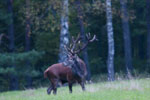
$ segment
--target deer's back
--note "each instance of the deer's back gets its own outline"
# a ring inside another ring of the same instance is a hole
[[[46,73],[48,78],[58,78],[64,80],[62,79],[66,80],[67,75],[70,74],[71,74],[71,68],[68,67],[63,65],[62,63],[57,63],[59,64],[54,64],[47,68],[45,72]]]

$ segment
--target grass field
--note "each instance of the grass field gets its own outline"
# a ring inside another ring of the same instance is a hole
[[[50,94],[52,95],[47,95],[46,90],[48,88],[31,89],[33,90],[17,91],[0,93],[0,100],[150,100],[150,78],[146,78],[148,79],[130,80],[130,81],[128,80],[111,82],[102,82],[90,84],[86,85],[86,91],[84,92],[83,93],[80,86],[77,86],[79,85],[73,87],[73,93],[71,94],[70,95],[68,87],[64,87],[58,88],[58,89],[57,95]]]

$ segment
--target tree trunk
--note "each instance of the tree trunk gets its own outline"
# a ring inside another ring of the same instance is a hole
[[[67,52],[64,47],[64,45],[68,45],[69,41],[69,33],[68,28],[69,30],[68,19],[68,0],[63,0],[62,10],[61,17],[61,25],[60,40],[60,45],[59,58],[59,62],[64,62],[66,60],[67,56],[67,54],[66,56]]]
[[[81,36],[83,39],[83,43],[86,43],[85,33],[84,28],[83,20],[83,16],[81,8],[81,4],[79,0],[77,0],[76,5],[77,3],[77,9],[78,17],[80,28],[80,32]],[[83,59],[86,64],[87,72],[88,72],[86,78],[87,81],[90,81],[91,79],[91,73],[89,65],[88,56],[87,50],[86,47],[82,54],[83,55]]]
[[[8,29],[9,43],[9,52],[13,53],[15,49],[14,34],[14,30],[13,15],[13,10],[12,3],[13,5],[13,0],[7,0],[8,10],[9,15],[10,13],[10,19],[11,23],[9,24]],[[18,88],[18,80],[17,76],[12,74],[11,76],[10,74],[10,90],[17,90]],[[15,65],[10,66],[14,68],[15,68]]]
[[[10,20],[11,22],[8,27],[9,27],[8,32],[10,44],[9,45],[9,52],[14,52],[15,45],[14,42],[14,29],[13,16],[13,9],[12,5],[13,1],[12,0],[8,0],[7,4],[8,2],[8,12],[10,15]]]
[[[148,68],[147,69],[150,69],[149,66],[150,68],[150,10],[149,12],[150,8],[150,0],[146,0],[147,12],[146,11],[147,24],[147,66]],[[149,71],[150,71],[150,70],[149,70]]]
[[[25,50],[26,52],[30,51],[30,36],[31,32],[30,25],[31,27],[30,22],[30,0],[26,0],[26,27],[25,40]],[[30,76],[26,76],[27,85],[26,86],[27,88],[31,88],[32,84],[32,78]],[[27,69],[30,69],[30,63],[28,60],[26,63]]]
[[[123,34],[124,40],[124,45],[125,59],[125,64],[127,75],[127,76],[129,79],[132,78],[133,67],[132,66],[132,58],[131,47],[130,32],[129,25],[128,20],[129,22],[129,17],[127,11],[127,5],[126,7],[127,0],[120,0],[121,9],[122,17],[121,15],[122,21]]]
[[[107,27],[108,41],[108,58],[107,62],[108,76],[108,80],[110,81],[114,81],[115,77],[114,79],[114,42],[113,33],[112,18],[111,4],[111,0],[106,0],[106,11],[107,23]]]

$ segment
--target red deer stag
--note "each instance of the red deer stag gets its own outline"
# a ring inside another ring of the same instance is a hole
[[[72,92],[72,86],[74,82],[78,82],[81,86],[83,91],[85,90],[84,81],[85,83],[85,77],[87,74],[86,66],[83,60],[82,60],[76,55],[80,52],[86,48],[89,42],[94,42],[92,41],[96,40],[96,36],[94,34],[94,38],[93,36],[92,40],[89,33],[88,35],[86,35],[87,42],[80,48],[78,49],[76,48],[77,42],[78,44],[81,39],[81,36],[78,35],[77,39],[72,38],[72,45],[71,43],[70,47],[65,46],[66,49],[68,53],[68,57],[66,61],[61,63],[54,64],[47,68],[44,73],[44,77],[49,79],[51,83],[50,87],[47,89],[47,93],[50,94],[53,89],[53,94],[56,94],[57,92],[57,88],[58,82],[61,82],[63,84],[67,82],[68,82],[69,86],[69,90],[71,94]]]

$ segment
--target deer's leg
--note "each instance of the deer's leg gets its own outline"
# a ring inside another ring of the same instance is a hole
[[[51,92],[53,88],[52,83],[47,90],[47,94],[51,94]]]
[[[69,86],[69,92],[72,93],[72,86],[75,80],[74,80],[71,70],[69,74],[68,72],[67,79]]]
[[[73,85],[70,81],[69,86],[69,90],[71,94],[72,92],[72,85]]]
[[[85,86],[84,82],[81,82],[80,84],[82,88],[83,91],[85,91]]]
[[[54,95],[58,94],[57,93],[57,88],[54,87],[53,92]]]
[[[84,80],[78,80],[78,82],[80,85],[83,91],[85,91],[85,87]]]
[[[56,95],[57,93],[57,91],[58,79],[54,79],[52,85],[53,83],[53,94]]]

